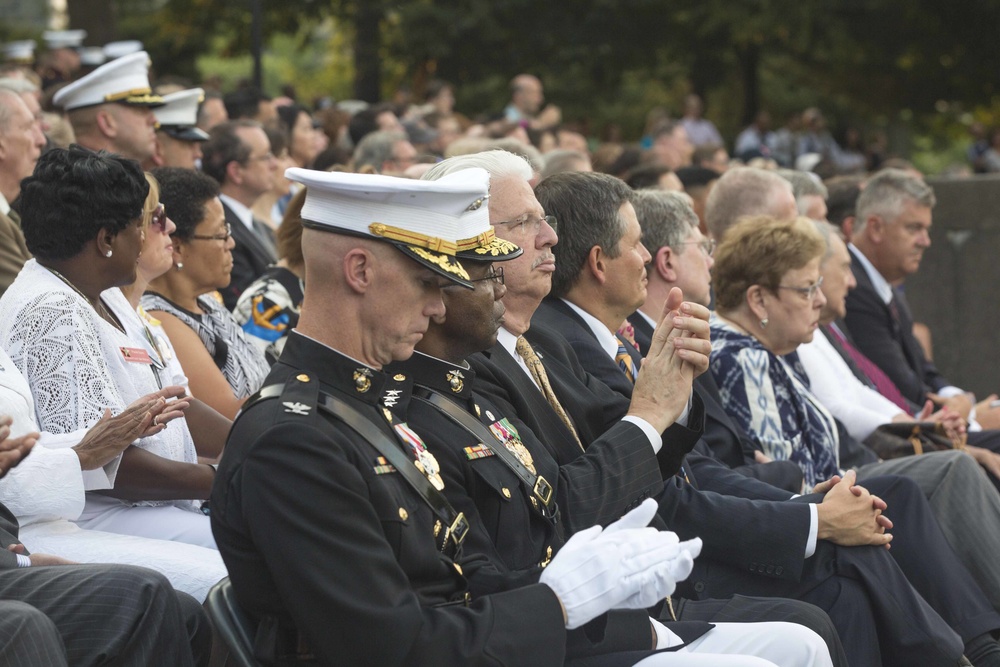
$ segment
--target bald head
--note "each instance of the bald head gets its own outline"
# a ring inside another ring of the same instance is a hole
[[[767,216],[782,220],[791,220],[797,216],[797,208],[791,184],[773,172],[749,167],[743,167],[729,170],[717,181],[707,200],[705,210],[706,224],[711,235],[718,240],[722,239],[726,231],[740,219],[749,216]]]

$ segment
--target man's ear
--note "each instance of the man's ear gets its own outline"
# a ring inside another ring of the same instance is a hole
[[[115,137],[117,134],[117,119],[111,111],[105,108],[100,108],[95,115],[95,121],[100,132],[107,137]]]
[[[349,288],[359,294],[365,294],[371,286],[374,276],[374,255],[366,248],[354,248],[345,255],[342,265],[345,279]]]
[[[590,272],[594,279],[598,284],[603,285],[607,279],[607,256],[601,247],[596,245],[591,248],[584,265],[584,269]]]
[[[241,184],[243,179],[243,166],[237,160],[232,160],[225,166],[226,180],[237,185]]]
[[[664,281],[672,284],[677,281],[677,273],[673,263],[675,256],[671,248],[667,246],[663,246],[658,250],[651,263],[652,270]]]
[[[854,231],[855,216],[846,216],[841,225],[842,232],[843,236],[848,242],[852,239]]]
[[[864,229],[862,233],[873,243],[881,243],[885,236],[885,222],[879,215],[873,215],[868,218]]]

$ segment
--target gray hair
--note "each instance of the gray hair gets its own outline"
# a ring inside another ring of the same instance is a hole
[[[867,182],[857,201],[854,233],[858,234],[864,231],[868,218],[878,216],[885,220],[893,219],[898,216],[906,202],[912,202],[924,207],[932,208],[937,204],[933,189],[922,180],[903,170],[897,169],[886,169],[879,172]]]
[[[633,194],[632,201],[642,232],[642,243],[654,257],[662,247],[675,247],[686,240],[692,228],[698,226],[699,222],[687,196],[678,192],[648,189],[637,191]]]
[[[0,89],[4,89],[12,91],[18,94],[35,92],[39,90],[38,86],[37,86],[29,80],[9,77],[0,78]]]
[[[789,169],[780,169],[776,172],[791,184],[799,213],[805,215],[808,205],[803,198],[810,196],[819,196],[825,201],[828,197],[828,190],[815,174]]]
[[[573,171],[580,171],[579,167],[583,164],[590,165],[590,160],[588,156],[579,151],[564,149],[556,149],[544,155],[544,167],[541,172],[542,179],[558,173]]]
[[[727,230],[741,218],[749,216],[766,215],[773,215],[774,194],[777,189],[793,190],[791,184],[780,176],[770,171],[748,167],[729,169],[716,183],[708,197],[705,208],[706,225],[717,240],[721,240]]]
[[[832,255],[833,250],[831,240],[832,235],[840,238],[840,232],[839,228],[826,221],[811,220],[825,242],[826,249],[821,259],[821,264],[826,262]]]
[[[0,87],[0,133],[4,133],[9,129],[17,102],[23,103],[19,94],[11,89]],[[14,103],[12,100],[18,100]]]
[[[540,173],[543,169],[545,160],[540,151],[532,145],[525,144],[518,140],[510,137],[495,139],[488,142],[484,150],[504,150],[524,157],[529,163],[535,173]]]
[[[353,158],[355,172],[366,166],[370,166],[381,172],[382,164],[393,159],[393,147],[400,142],[408,141],[407,135],[403,132],[387,131],[377,131],[366,134],[356,147]]]
[[[534,171],[525,157],[503,150],[489,150],[481,152],[463,155],[448,158],[435,165],[422,176],[422,180],[437,180],[446,175],[470,168],[483,168],[491,175],[491,180],[509,176],[521,178],[526,181],[530,181],[534,176]]]

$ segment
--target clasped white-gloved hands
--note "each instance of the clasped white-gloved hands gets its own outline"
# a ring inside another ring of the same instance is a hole
[[[644,608],[652,606],[673,592],[677,583],[688,576],[701,549],[701,540],[696,539],[681,543],[675,533],[647,527],[657,508],[657,503],[650,498],[605,529],[595,526],[573,535],[559,551],[541,575],[540,582],[550,587],[560,600],[566,612],[568,629],[578,628],[611,608]]]

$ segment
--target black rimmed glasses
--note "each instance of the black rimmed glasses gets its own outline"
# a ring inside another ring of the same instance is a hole
[[[556,216],[550,215],[535,217],[529,215],[515,220],[492,223],[496,226],[503,225],[507,225],[512,232],[525,231],[533,235],[537,235],[540,231],[543,222],[548,224],[554,230],[556,230],[557,224]]]
[[[504,276],[503,267],[491,267],[490,272],[485,277],[469,280],[469,282],[474,283],[488,281],[492,281],[500,285],[504,285]]]
[[[778,285],[777,289],[785,289],[794,291],[806,297],[810,302],[815,298],[817,293],[820,289],[823,283],[823,278],[821,275],[816,282],[808,286],[804,287]]]
[[[681,242],[675,245],[698,245],[703,253],[708,257],[712,257],[716,248],[716,240],[709,238],[704,238],[698,241],[689,241]]]
[[[227,222],[225,225],[225,234],[207,235],[191,235],[188,239],[199,240],[228,241],[232,236],[232,232],[231,225]]]

